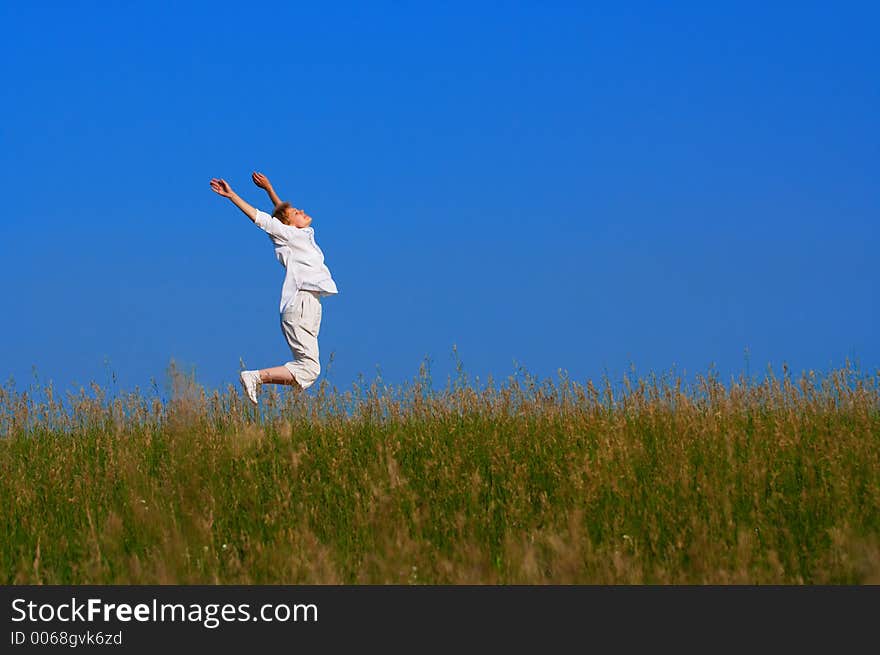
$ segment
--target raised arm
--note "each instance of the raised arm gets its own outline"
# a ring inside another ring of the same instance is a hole
[[[211,189],[217,194],[230,199],[250,220],[255,222],[258,210],[243,200],[234,192],[229,184],[224,179],[213,178],[210,182]]]
[[[252,180],[254,181],[255,185],[265,190],[274,206],[272,207],[277,207],[281,202],[281,200],[275,191],[267,177],[261,173],[257,172],[252,172]]]

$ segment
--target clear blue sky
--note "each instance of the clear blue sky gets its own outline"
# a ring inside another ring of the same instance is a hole
[[[308,210],[341,294],[325,302],[321,339],[323,362],[336,353],[329,380],[345,388],[361,373],[395,382],[413,377],[424,357],[432,357],[437,380],[452,369],[453,343],[471,375],[507,377],[517,362],[543,378],[564,369],[577,379],[667,370],[741,372],[748,348],[753,375],[769,365],[824,371],[854,357],[870,372],[880,364],[877,296],[880,204],[880,10],[876,3],[496,3],[70,3],[7,3],[0,10],[0,51],[3,63],[0,260],[4,296],[0,332],[0,377],[30,384],[33,372],[63,388],[116,374],[123,389],[162,379],[170,358],[195,369],[198,380],[211,387],[236,381],[240,357],[249,368],[279,364],[289,358],[276,315],[283,273],[267,237],[208,187],[209,177],[224,176],[245,199],[269,207],[248,176],[253,169],[268,173],[281,195]]]

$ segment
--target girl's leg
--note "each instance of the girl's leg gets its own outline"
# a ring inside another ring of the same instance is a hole
[[[285,366],[278,366],[259,370],[260,381],[263,383],[299,386],[296,381],[292,373]]]

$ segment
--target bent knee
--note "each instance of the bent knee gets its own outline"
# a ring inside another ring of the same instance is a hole
[[[307,386],[311,386],[317,379],[320,375],[321,371],[320,363],[315,363],[307,367],[306,376]]]
[[[316,381],[320,374],[321,370],[320,365],[313,362],[302,362],[299,361],[286,364],[286,368],[290,371],[299,387],[304,390],[311,386]]]

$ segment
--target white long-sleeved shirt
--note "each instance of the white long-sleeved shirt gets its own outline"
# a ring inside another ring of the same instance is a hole
[[[315,240],[313,227],[299,228],[287,225],[266,213],[258,210],[255,219],[255,224],[265,231],[274,243],[276,257],[286,270],[281,296],[280,310],[282,314],[293,301],[298,290],[303,289],[317,292],[321,295],[331,295],[339,292],[328,268],[324,263],[324,255]]]

